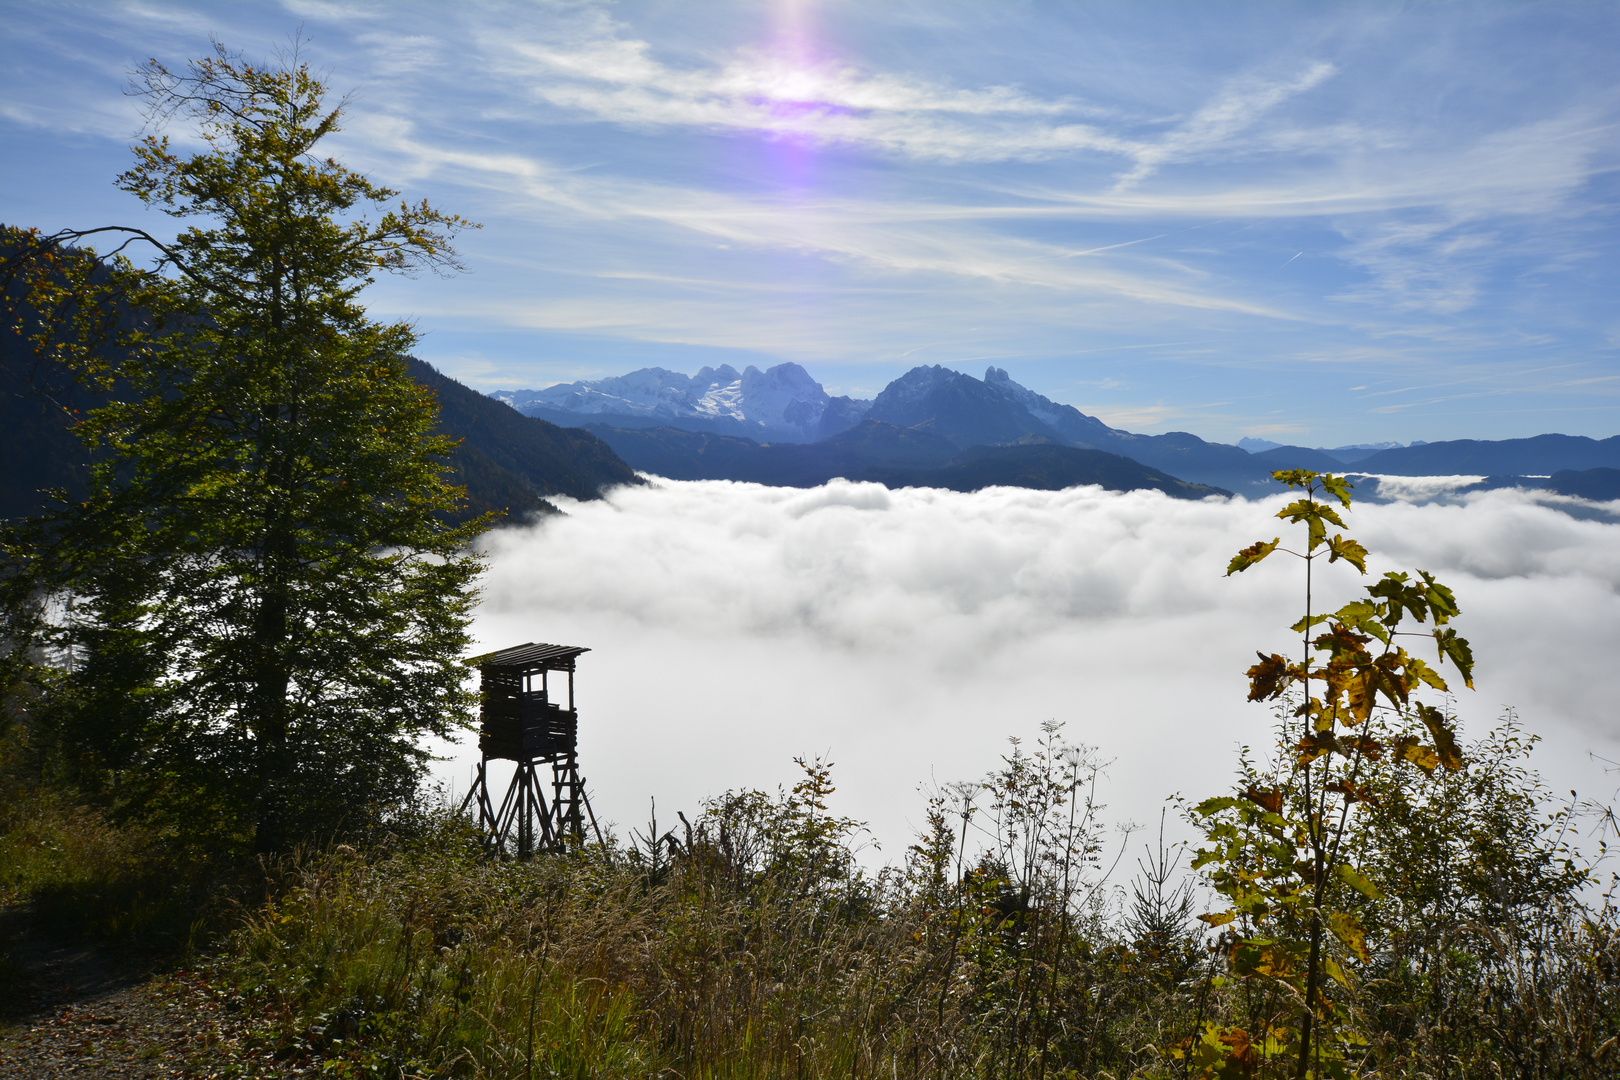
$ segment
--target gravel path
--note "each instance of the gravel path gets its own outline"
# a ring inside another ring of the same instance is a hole
[[[243,1019],[232,1007],[234,1002],[194,971],[157,973],[101,949],[26,939],[12,943],[13,964],[0,977],[0,1080],[53,1080],[57,1078],[162,1078],[287,1077],[309,1075],[301,1068],[252,1052]]]

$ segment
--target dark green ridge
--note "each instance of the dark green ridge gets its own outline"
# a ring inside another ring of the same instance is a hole
[[[747,439],[670,428],[622,429],[599,424],[588,427],[635,468],[675,480],[724,479],[788,487],[813,487],[837,477],[882,483],[890,487],[934,487],[969,492],[992,486],[1013,486],[1052,491],[1091,483],[1115,491],[1154,489],[1182,499],[1231,494],[1216,487],[1185,483],[1161,471],[1114,454],[1036,440],[1002,446],[979,446],[960,451],[951,441],[923,427],[905,428],[870,418],[850,430],[816,444],[760,444]]]

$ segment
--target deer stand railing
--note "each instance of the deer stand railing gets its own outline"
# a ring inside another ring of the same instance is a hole
[[[474,817],[486,850],[492,855],[527,859],[537,852],[558,851],[584,841],[587,820],[599,843],[602,838],[586,794],[585,782],[578,769],[577,739],[578,719],[574,696],[575,661],[587,648],[531,643],[477,657],[481,680],[480,758],[472,787],[460,807],[463,814],[476,805]],[[489,763],[505,759],[515,763],[511,780],[497,805]]]

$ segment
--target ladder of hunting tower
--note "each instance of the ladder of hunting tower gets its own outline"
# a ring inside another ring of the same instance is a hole
[[[472,788],[461,805],[462,812],[476,804],[475,820],[487,851],[494,855],[512,854],[523,860],[540,851],[557,851],[584,840],[586,819],[600,842],[601,836],[578,770],[577,739],[578,716],[574,696],[575,660],[588,648],[529,643],[477,657],[481,681],[480,758]],[[497,805],[490,783],[490,761],[506,759],[515,763],[512,779]]]

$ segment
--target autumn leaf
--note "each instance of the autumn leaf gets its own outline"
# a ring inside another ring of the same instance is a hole
[[[1312,642],[1314,648],[1328,653],[1335,658],[1347,655],[1362,663],[1368,662],[1372,658],[1365,648],[1371,638],[1335,620],[1326,633],[1317,636]]]
[[[1356,631],[1369,634],[1388,644],[1390,635],[1379,619],[1380,609],[1378,605],[1366,600],[1358,600],[1345,604],[1332,616],[1342,624]]]
[[[1408,612],[1420,622],[1427,618],[1428,606],[1421,590],[1409,584],[1408,575],[1403,572],[1386,572],[1378,582],[1365,587],[1368,594],[1376,598],[1386,601],[1382,620],[1386,626],[1392,629],[1398,625],[1404,613]]]
[[[1343,795],[1348,802],[1366,802],[1377,805],[1377,800],[1365,786],[1358,785],[1352,781],[1344,779],[1337,779],[1325,784],[1324,789],[1329,792]]]
[[[1375,761],[1380,760],[1385,748],[1384,744],[1373,738],[1361,734],[1361,736],[1349,736],[1340,738],[1340,750],[1347,755],[1357,753],[1370,760]]]
[[[1264,559],[1276,549],[1280,542],[1280,537],[1268,543],[1261,541],[1244,548],[1234,556],[1230,562],[1226,572],[1226,576],[1242,571]]]
[[[1328,543],[1330,564],[1340,559],[1344,559],[1364,574],[1366,573],[1365,561],[1369,553],[1365,547],[1353,539],[1335,535]]]
[[[1288,505],[1277,512],[1276,516],[1295,524],[1305,523],[1308,534],[1308,549],[1313,551],[1325,541],[1327,524],[1332,524],[1342,529],[1346,526],[1335,510],[1328,506],[1310,499],[1302,499]]]
[[[1289,628],[1295,633],[1304,633],[1312,628],[1336,617],[1329,614],[1316,614],[1304,616]]]
[[[1308,765],[1316,760],[1337,750],[1338,746],[1337,740],[1331,732],[1315,732],[1300,739],[1295,748],[1297,752],[1296,760],[1300,766]]]
[[[1230,1058],[1242,1071],[1242,1075],[1250,1075],[1259,1063],[1258,1053],[1244,1029],[1232,1028],[1224,1031],[1219,1036],[1220,1042],[1227,1047]]]
[[[1252,684],[1247,700],[1254,701],[1267,700],[1279,696],[1284,690],[1288,673],[1288,662],[1280,655],[1274,653],[1269,656],[1256,652],[1261,662],[1249,668],[1246,673]]]
[[[1376,700],[1377,681],[1374,672],[1369,668],[1358,672],[1354,678],[1348,681],[1347,689],[1350,712],[1356,723],[1362,723],[1369,719]]]
[[[1277,788],[1262,790],[1250,786],[1244,793],[1247,798],[1274,814],[1280,813],[1283,803],[1283,792]]]
[[[1323,491],[1337,498],[1345,508],[1349,508],[1351,503],[1350,492],[1354,485],[1345,477],[1329,474],[1321,474],[1319,478]]]
[[[1370,962],[1370,954],[1366,944],[1365,931],[1354,914],[1343,912],[1329,912],[1326,921],[1336,937],[1363,963]]]
[[[1470,646],[1467,640],[1457,635],[1455,630],[1448,628],[1443,630],[1435,629],[1434,636],[1443,659],[1450,659],[1463,675],[1464,685],[1473,690],[1472,671],[1474,662]]]
[[[1397,757],[1411,763],[1428,775],[1432,775],[1440,760],[1435,751],[1411,736],[1402,736],[1394,740],[1392,745]]]
[[[1414,678],[1418,679],[1432,687],[1443,692],[1448,691],[1448,686],[1442,677],[1419,658],[1406,656],[1404,667],[1409,679]]]
[[[1246,976],[1254,975],[1285,978],[1296,973],[1298,966],[1297,948],[1291,948],[1289,943],[1277,941],[1249,941],[1237,943],[1232,952],[1233,967],[1238,974]]]
[[[1461,750],[1456,741],[1454,732],[1443,713],[1437,708],[1421,704],[1418,708],[1419,716],[1429,731],[1433,740],[1439,763],[1449,770],[1454,771],[1463,767],[1463,759]]]
[[[1451,589],[1438,583],[1429,572],[1419,570],[1418,574],[1424,581],[1423,595],[1428,604],[1436,625],[1443,625],[1461,613]]]

